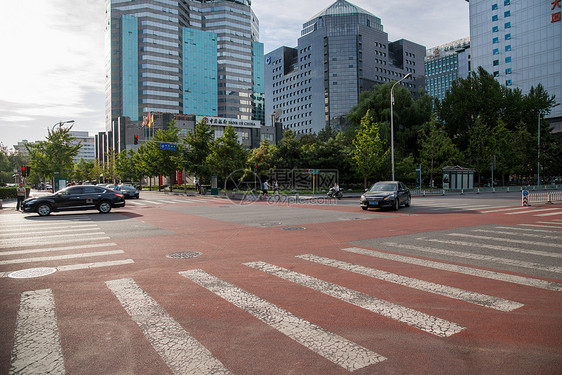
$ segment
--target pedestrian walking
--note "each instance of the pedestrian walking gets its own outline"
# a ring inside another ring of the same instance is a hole
[[[262,185],[263,198],[264,197],[269,196],[268,192],[269,188],[269,181],[267,180],[265,180]]]
[[[18,210],[19,212],[20,208],[23,212],[23,201],[25,200],[26,194],[26,189],[23,185],[23,182],[20,182],[19,186],[16,189],[17,197],[17,201],[16,210]]]

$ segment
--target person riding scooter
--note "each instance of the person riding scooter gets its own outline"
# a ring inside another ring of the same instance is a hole
[[[328,197],[332,198],[334,197],[338,199],[341,199],[343,194],[343,189],[340,189],[339,185],[336,182],[333,187],[331,187],[327,195],[328,195]]]

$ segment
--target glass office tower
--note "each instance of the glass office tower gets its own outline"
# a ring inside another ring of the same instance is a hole
[[[259,23],[251,8],[250,0],[106,0],[106,129],[110,131],[113,120],[125,115],[132,121],[140,121],[151,112],[192,115],[216,116],[246,120],[263,119],[263,44],[259,43]]]
[[[388,34],[384,32],[380,19],[369,12],[344,0],[339,0],[304,23],[297,48],[281,47],[267,54],[265,62],[266,86],[266,112],[268,124],[273,118],[283,123],[283,127],[294,130],[298,134],[317,133],[328,125],[340,129],[347,124],[345,117],[351,108],[357,104],[360,92],[372,89],[374,85],[397,81],[410,72],[413,76],[402,83],[415,95],[424,85],[424,67],[425,47],[406,40],[388,42]]]
[[[467,78],[470,71],[470,38],[466,38],[428,49],[425,59],[425,74],[426,78],[425,87],[427,94],[438,100],[442,100],[445,96],[446,92],[451,88],[452,82],[459,78],[463,79]]]
[[[500,83],[509,87],[520,89],[526,94],[532,86],[542,84],[550,95],[555,95],[558,103],[562,103],[562,23],[560,15],[562,4],[557,1],[522,1],[500,0],[469,0],[472,66],[474,71],[480,66],[495,76]],[[562,105],[554,108],[548,119],[558,130],[562,130]]]

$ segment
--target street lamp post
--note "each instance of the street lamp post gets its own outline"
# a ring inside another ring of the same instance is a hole
[[[53,132],[55,127],[58,125],[60,129],[60,126],[61,128],[63,124],[69,123],[73,123],[76,121],[72,120],[67,120],[69,121],[59,121],[59,122],[54,124],[52,127],[51,132]]]
[[[401,79],[392,85],[391,90],[391,160],[392,178],[393,182],[395,180],[395,176],[394,155],[394,141],[393,120],[393,110],[394,98],[393,91],[395,86],[404,80],[410,77],[412,73],[408,73]]]

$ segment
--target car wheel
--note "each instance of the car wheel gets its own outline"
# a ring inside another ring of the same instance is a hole
[[[364,206],[360,207],[363,209],[361,210],[366,210],[369,208],[367,207],[362,207]]]
[[[394,202],[393,209],[394,211],[398,211],[399,207],[399,200],[397,197]]]
[[[108,202],[104,201],[99,204],[98,209],[100,213],[109,213],[111,210],[111,204]]]
[[[411,205],[411,196],[408,196],[408,198],[405,204],[405,207],[410,207]]]
[[[46,204],[42,204],[37,207],[37,213],[41,216],[47,216],[51,213],[51,209],[50,205]]]

